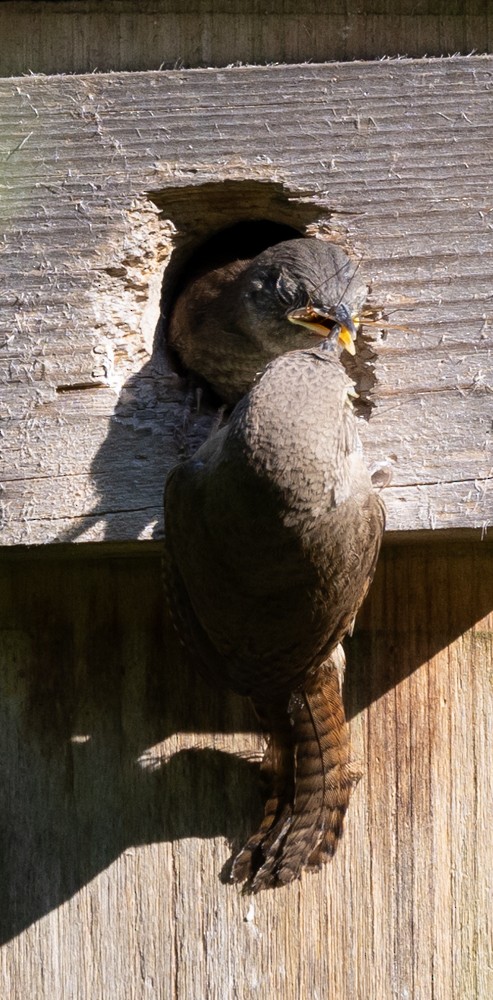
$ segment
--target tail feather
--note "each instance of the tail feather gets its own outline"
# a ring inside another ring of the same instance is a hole
[[[352,791],[361,776],[361,772],[352,764],[349,731],[345,718],[344,708],[341,695],[341,677],[345,662],[342,647],[340,646],[333,652],[331,669],[327,670],[325,664],[318,688],[313,692],[312,711],[313,723],[321,753],[322,771],[320,783],[322,826],[322,835],[306,862],[308,868],[317,869],[333,856],[343,832],[344,817],[347,810]]]
[[[339,645],[326,662],[308,677],[302,690],[292,695],[284,714],[284,727],[280,727],[278,715],[276,737],[266,754],[267,767],[272,770],[272,790],[260,828],[247,843],[233,865],[234,881],[249,878],[254,891],[287,883],[299,877],[303,868],[316,869],[333,856],[343,830],[343,822],[352,790],[360,775],[351,765],[349,737],[341,695],[341,678],[344,668],[344,653]],[[272,725],[272,721],[264,719],[264,724]]]
[[[262,774],[269,787],[269,796],[265,805],[263,818],[258,829],[249,839],[233,861],[230,878],[234,883],[253,878],[257,871],[263,867],[265,860],[274,847],[290,819],[294,777],[293,772],[293,760],[292,733],[286,704],[270,711],[259,705],[253,705],[265,731],[269,733],[269,742],[261,766]]]
[[[350,771],[350,751],[348,727],[346,723],[335,659],[331,658],[309,678],[301,694],[292,700],[291,713],[295,735],[295,794],[293,820],[286,837],[277,869],[277,880],[281,885],[298,877],[304,867],[316,868],[333,855],[342,833],[344,816],[348,806],[352,785],[348,778]]]

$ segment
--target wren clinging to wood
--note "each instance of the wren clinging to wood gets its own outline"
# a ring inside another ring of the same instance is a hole
[[[341,346],[354,353],[353,341],[358,314],[367,294],[367,287],[359,276],[358,269],[338,245],[313,238],[301,238],[281,242],[251,258],[240,257],[226,263],[203,264],[184,286],[176,299],[168,326],[167,341],[187,368],[205,379],[225,403],[234,404],[247,392],[270,360],[288,351],[313,346],[332,332],[339,334]]]
[[[352,385],[340,364],[334,337],[315,349],[294,351],[277,358],[235,408],[226,426],[216,431],[193,456],[170,472],[165,493],[167,590],[176,625],[197,668],[212,685],[228,688],[251,699],[270,741],[262,764],[272,785],[263,820],[232,863],[231,879],[238,882],[247,880],[254,891],[291,882],[305,869],[316,869],[334,853],[341,831],[355,775],[350,763],[349,742],[341,694],[344,655],[340,643],[350,629],[373,576],[384,527],[384,511],[362,457],[351,400]]]

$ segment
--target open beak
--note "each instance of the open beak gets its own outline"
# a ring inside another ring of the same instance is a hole
[[[314,336],[326,338],[337,334],[337,340],[341,347],[346,349],[351,355],[355,354],[354,342],[357,332],[355,324],[358,320],[357,316],[352,316],[347,307],[343,303],[331,309],[323,309],[309,304],[305,307],[293,310],[287,313],[288,320],[309,330]]]

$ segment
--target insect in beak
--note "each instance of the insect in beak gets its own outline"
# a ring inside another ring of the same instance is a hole
[[[337,336],[337,340],[341,347],[346,349],[351,355],[355,354],[354,341],[357,333],[356,324],[359,316],[351,315],[347,307],[343,303],[328,309],[316,307],[309,303],[304,307],[289,311],[286,316],[290,322],[302,326],[318,337]]]

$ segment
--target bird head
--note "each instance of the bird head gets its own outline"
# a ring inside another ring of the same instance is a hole
[[[354,354],[354,343],[359,310],[366,297],[367,287],[357,277],[357,269],[339,246],[313,238],[301,238],[280,243],[259,254],[242,275],[243,291],[241,299],[243,328],[250,338],[257,341],[274,356],[291,350],[312,347],[318,342],[327,339]]]

